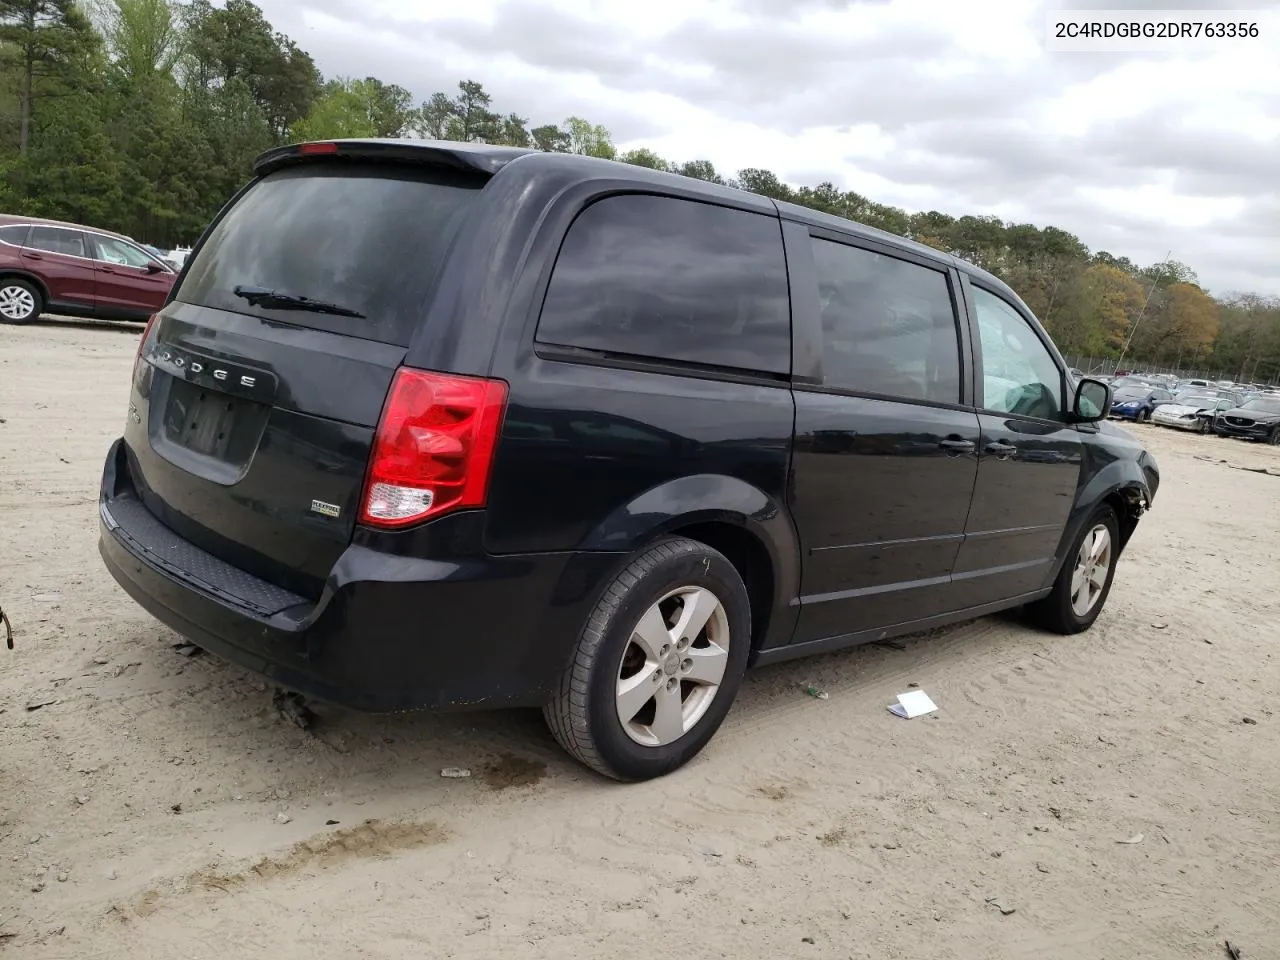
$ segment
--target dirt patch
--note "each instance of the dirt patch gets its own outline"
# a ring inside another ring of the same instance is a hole
[[[511,753],[506,753],[482,767],[478,775],[480,780],[492,790],[503,790],[508,788],[533,786],[540,782],[547,773],[547,765],[545,761],[523,758]]]
[[[167,890],[151,887],[124,904],[113,905],[108,912],[118,919],[150,916],[169,898],[202,891],[229,893],[250,883],[282,879],[306,873],[336,869],[353,860],[387,858],[396,854],[444,843],[448,838],[448,832],[435,823],[387,823],[370,819],[358,826],[321,834],[295,844],[282,854],[257,858],[236,867],[213,866],[196,871],[174,881]]]
[[[385,823],[375,820],[369,820],[361,825],[332,832],[296,844],[283,856],[262,858],[238,873],[211,875],[205,885],[253,878],[265,880],[313,869],[328,869],[354,858],[385,858],[404,851],[442,843],[447,839],[448,833],[436,823]]]
[[[846,828],[842,826],[837,826],[823,834],[819,835],[818,839],[822,846],[833,847],[838,846],[847,841],[848,837],[848,832]]]

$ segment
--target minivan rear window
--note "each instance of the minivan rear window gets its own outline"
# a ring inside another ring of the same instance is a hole
[[[405,346],[409,345],[456,232],[478,196],[485,180],[451,173],[372,165],[312,163],[272,173],[252,186],[214,227],[191,263],[175,298],[181,302],[263,317],[289,325],[327,331]],[[361,317],[287,309],[251,302],[233,292],[239,286],[331,304]]]
[[[776,217],[680,199],[647,195],[617,195],[594,202],[577,217],[565,238],[551,276],[537,332],[538,342],[649,359],[670,360],[778,374],[790,372],[790,304],[781,226]]]

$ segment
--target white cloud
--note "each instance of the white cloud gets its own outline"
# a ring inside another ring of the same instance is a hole
[[[621,147],[647,146],[672,159],[710,159],[721,171],[763,166],[792,181],[827,179],[883,203],[1057,225],[1076,233],[1087,245],[1147,263],[1160,260],[1171,247],[1216,292],[1245,289],[1280,295],[1280,223],[1265,214],[1280,207],[1280,36],[1243,40],[1219,54],[1049,54],[1044,51],[1045,4],[1036,0],[863,0],[474,0],[464,5],[438,0],[259,0],[270,21],[313,54],[326,75],[374,75],[409,88],[420,100],[465,78],[482,81],[500,110],[514,110],[538,124],[578,114],[610,127]],[[1275,0],[1127,0],[1125,7],[1263,9],[1280,30],[1280,3]],[[1057,7],[1103,5],[1063,1]]]

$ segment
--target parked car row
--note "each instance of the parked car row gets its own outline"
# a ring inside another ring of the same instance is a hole
[[[1166,376],[1129,375],[1111,379],[1112,397],[1110,414],[1111,418],[1145,422],[1188,431],[1262,441],[1280,445],[1280,391],[1256,385],[1240,385],[1225,381],[1212,382],[1204,379],[1177,380]]]
[[[156,312],[166,300],[179,270],[166,256],[123,235],[80,225],[34,218],[0,215],[0,322],[15,324],[30,321],[45,311],[104,319],[144,320]]]

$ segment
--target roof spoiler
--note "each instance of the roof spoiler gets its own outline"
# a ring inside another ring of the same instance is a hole
[[[254,173],[261,176],[283,167],[318,158],[333,158],[443,167],[464,172],[492,175],[512,160],[532,151],[510,148],[431,141],[389,140],[339,140],[301,143],[275,148],[260,155],[254,162]]]

